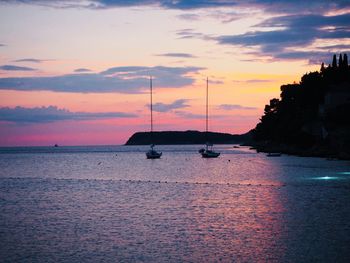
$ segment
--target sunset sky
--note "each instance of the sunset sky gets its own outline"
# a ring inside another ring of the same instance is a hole
[[[138,131],[148,131],[150,124],[149,101],[149,75],[154,77],[154,130],[205,130],[205,78],[209,77],[210,130],[237,134],[246,132],[254,128],[263,112],[264,105],[272,98],[280,95],[280,85],[299,81],[304,73],[320,69],[320,62],[330,63],[333,53],[347,53],[350,49],[350,1],[312,1],[206,0],[202,1],[190,0],[81,0],[64,1],[24,0],[1,0],[0,5],[0,146],[39,145],[71,145],[124,144],[129,136]]]

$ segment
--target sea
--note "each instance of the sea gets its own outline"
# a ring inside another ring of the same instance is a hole
[[[116,146],[26,147],[0,148],[0,262],[350,262],[350,162],[320,158],[290,156],[270,157],[245,147],[229,145],[216,145],[215,150],[222,153],[217,159],[202,159],[198,152],[199,145],[155,146],[163,155],[161,159],[147,160],[145,154],[149,146]]]

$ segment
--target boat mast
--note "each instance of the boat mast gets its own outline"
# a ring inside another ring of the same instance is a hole
[[[207,76],[206,87],[206,137],[205,135],[206,139],[206,150],[208,150],[208,78]]]
[[[150,76],[150,103],[151,119],[151,134],[153,131],[153,108],[152,93],[152,76]]]
[[[208,78],[207,76],[206,91],[206,132],[208,132]]]

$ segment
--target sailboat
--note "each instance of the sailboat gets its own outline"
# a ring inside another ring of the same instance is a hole
[[[200,152],[202,156],[204,158],[217,158],[220,154],[219,152],[215,152],[212,148],[213,148],[213,144],[206,142],[206,147],[205,149],[203,148],[199,150],[199,154]],[[206,88],[206,138],[208,135],[208,79],[207,77]],[[208,138],[207,139],[208,141]]]
[[[158,159],[162,156],[162,152],[157,152],[154,148],[155,145],[152,143],[150,146],[150,150],[147,151],[146,154],[147,159]],[[151,121],[151,140],[153,140],[153,105],[152,96],[153,92],[152,83],[152,75],[150,78],[150,103]]]

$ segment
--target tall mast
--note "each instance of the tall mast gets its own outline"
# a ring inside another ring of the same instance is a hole
[[[150,76],[150,97],[151,105],[150,103],[151,118],[151,134],[153,131],[153,108],[152,93],[152,76]]]
[[[207,76],[206,87],[206,131],[205,135],[206,139],[206,149],[208,152],[208,78]]]
[[[207,76],[206,89],[206,132],[208,132],[208,78]]]

